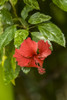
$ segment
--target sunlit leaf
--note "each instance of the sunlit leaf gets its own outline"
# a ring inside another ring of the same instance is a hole
[[[65,39],[64,35],[60,29],[54,24],[50,22],[51,23],[45,23],[38,25],[38,28],[41,33],[42,33],[45,38],[51,41],[53,41],[59,44],[60,45],[65,47]]]
[[[9,11],[5,9],[3,9],[0,11],[1,21],[2,19],[2,24],[4,25],[8,24],[6,25],[12,25],[13,23],[12,17]]]
[[[31,32],[32,37],[32,41],[33,40],[37,42],[40,40],[44,40],[44,42],[49,41],[47,42],[51,45],[50,48],[52,51],[53,49],[51,42],[45,38],[43,34],[39,32]]]
[[[20,70],[20,67],[15,65],[16,62],[15,61],[12,61],[13,58],[13,54],[14,54],[14,46],[13,46],[13,43],[10,44],[6,47],[5,51],[6,53],[5,54],[7,56],[7,58],[4,63],[3,70],[4,70],[4,80],[6,84],[10,83],[13,80],[18,76]],[[16,67],[14,67],[14,64]],[[13,67],[14,67],[14,68]],[[15,68],[15,69],[14,68]]]
[[[39,5],[37,1],[38,0],[23,0],[25,4],[26,4],[31,7],[35,9],[39,9]]]
[[[11,82],[11,80],[15,79],[18,75],[19,74],[19,70],[20,70],[18,65],[15,70],[14,72],[11,65],[11,60],[8,56],[6,60],[5,59],[4,68],[4,81],[7,83]]]
[[[52,18],[50,16],[43,14],[39,13],[41,12],[36,12],[38,13],[33,14],[30,18],[28,22],[31,24],[37,24],[43,22],[48,21]]]
[[[16,48],[20,46],[24,39],[26,39],[29,34],[29,32],[27,30],[21,29],[19,31],[18,29],[15,33],[14,42],[14,44]]]
[[[60,8],[65,11],[67,11],[67,0],[52,0],[54,4],[55,4]]]
[[[26,5],[21,12],[21,15],[23,19],[26,19],[28,15],[29,12],[33,10],[33,8],[27,5]]]
[[[31,68],[23,67],[21,68],[24,73],[27,74],[29,73]]]
[[[14,38],[14,34],[16,30],[16,28],[13,24],[13,26],[11,26],[5,29],[4,33],[0,35],[0,48],[1,48],[5,46],[10,43],[13,38]]]

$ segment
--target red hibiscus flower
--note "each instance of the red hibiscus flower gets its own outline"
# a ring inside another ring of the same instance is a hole
[[[38,41],[38,43],[36,43],[36,42],[31,40],[31,38],[28,38],[25,40],[24,41],[21,45],[20,49],[15,49],[15,52],[14,57],[16,58],[16,62],[17,61],[19,66],[24,67],[34,67],[38,68],[39,73],[41,74],[45,73],[45,69],[43,67],[43,62],[46,57],[51,54],[51,51],[49,47],[51,46],[48,44],[48,41],[44,42],[43,40]],[[38,50],[38,54],[37,52]]]

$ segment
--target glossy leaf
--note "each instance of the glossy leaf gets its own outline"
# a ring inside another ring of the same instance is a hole
[[[44,23],[40,25],[38,25],[38,28],[39,30],[44,36],[47,40],[53,41],[59,44],[60,45],[65,47],[65,39],[64,35],[60,29],[54,24],[50,22],[51,23]]]
[[[43,35],[42,33],[38,32],[31,32],[32,38],[34,41],[38,42],[38,40],[42,40],[46,41],[46,39]]]
[[[19,31],[18,29],[15,33],[14,42],[15,47],[18,48],[20,46],[24,39],[26,39],[29,34],[27,30],[21,29]]]
[[[24,20],[27,18],[29,12],[33,10],[33,8],[27,5],[26,5],[21,12],[21,15]]]
[[[27,67],[29,68],[25,67],[23,67],[21,68],[24,73],[27,74],[29,73],[31,68]]]
[[[60,8],[65,11],[67,11],[67,0],[52,0],[54,4],[55,4]]]
[[[12,25],[13,23],[12,17],[9,11],[5,9],[2,9],[0,12],[1,19],[2,21],[3,26],[4,25],[9,24],[7,25]]]
[[[4,79],[6,83],[12,82],[10,81],[14,79],[18,76],[19,72],[20,69],[18,65],[15,70],[14,72],[11,65],[11,61],[10,60],[12,59],[8,58],[5,60],[4,67]]]
[[[5,54],[7,58],[4,63],[3,70],[4,70],[4,80],[6,84],[10,83],[13,80],[18,76],[20,70],[20,67],[19,66],[16,66],[16,62],[14,60],[12,61],[13,58],[13,54],[14,54],[14,47],[13,44],[11,44],[7,46],[5,52],[7,53]],[[16,66],[16,67],[15,67]]]
[[[16,27],[15,26],[11,26],[7,28],[6,28],[3,34],[0,35],[0,48],[1,48],[9,44],[14,37],[14,34],[16,30]]]
[[[48,21],[52,18],[50,16],[43,14],[39,13],[41,12],[36,12],[38,13],[33,14],[30,18],[28,22],[31,24],[37,24],[43,22]]]
[[[26,4],[31,7],[35,9],[39,9],[39,5],[37,1],[38,0],[23,0],[25,4]]]
[[[51,45],[50,48],[52,51],[53,49],[51,42],[45,38],[43,34],[39,32],[33,32],[31,33],[32,37],[32,41],[33,40],[37,42],[40,40],[44,40],[45,42],[48,41],[48,43]]]

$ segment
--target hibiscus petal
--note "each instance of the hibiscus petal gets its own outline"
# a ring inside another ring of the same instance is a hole
[[[15,51],[14,58],[15,56],[17,63],[18,61],[18,65],[22,67],[27,66],[30,61],[30,59],[28,59],[19,54],[18,49],[15,49]]]
[[[32,57],[29,63],[26,67],[34,67],[38,68],[40,66],[38,66],[33,58]]]
[[[38,40],[38,44],[39,54],[39,58],[41,58],[41,60],[44,60],[47,56],[51,54],[51,51],[49,47],[51,46],[48,44],[48,41],[44,42],[44,40],[40,40],[39,42]]]
[[[28,63],[30,64],[25,67],[34,67],[38,68],[39,75],[40,74],[44,74],[45,73],[45,69],[43,67],[42,69],[43,61],[40,60],[36,58],[35,59],[31,59],[30,63]],[[39,65],[35,63],[38,63],[42,66],[37,66]],[[36,61],[36,59],[37,59],[37,60]]]
[[[19,48],[19,53],[25,57],[31,57],[36,54],[37,54],[37,43],[36,42],[31,40],[31,38],[28,38],[25,40],[24,41],[21,45],[20,50]]]
[[[40,67],[38,69],[39,74],[44,74],[45,73],[45,69]]]
[[[37,62],[39,66],[42,67],[43,67],[43,60],[39,59],[38,56],[35,56],[34,59],[36,62],[36,64]]]

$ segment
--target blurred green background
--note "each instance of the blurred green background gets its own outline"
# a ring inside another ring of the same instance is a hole
[[[44,68],[46,68],[46,73],[43,75],[39,75],[39,74],[36,68],[31,68],[31,71],[27,74],[25,74],[21,71],[18,77],[15,81],[16,85],[14,86],[10,84],[9,85],[5,87],[3,83],[2,85],[0,82],[0,100],[67,100],[67,46],[66,48],[62,47],[55,43],[51,43],[53,44],[53,50],[51,55],[45,59],[44,64]],[[51,0],[37,0],[39,1],[40,9],[41,9],[40,12],[51,16],[52,17],[51,21],[57,25],[63,32],[66,38],[67,41],[67,13],[63,11],[55,5],[53,4]],[[17,12],[18,10],[18,14],[20,17],[20,13],[25,4],[21,1],[23,0],[18,0],[18,2],[16,6]],[[35,9],[34,11],[29,13],[30,15],[35,12],[36,12]],[[0,81],[2,80],[0,75]],[[2,86],[3,84],[3,88]]]

